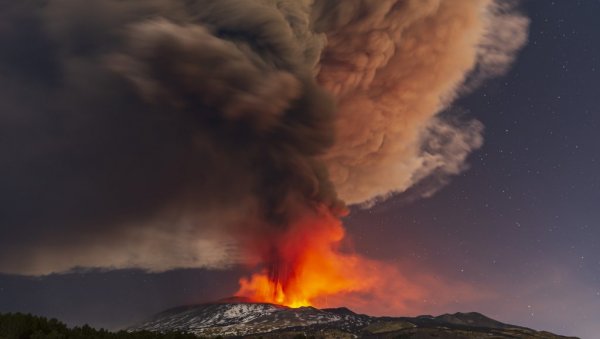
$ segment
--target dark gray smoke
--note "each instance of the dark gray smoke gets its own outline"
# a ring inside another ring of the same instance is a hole
[[[339,206],[323,165],[314,159],[333,143],[333,100],[316,85],[313,74],[323,39],[308,33],[307,6],[291,3],[278,6],[257,1],[168,1],[61,0],[55,1],[3,2],[0,11],[0,62],[1,146],[0,191],[1,207],[0,270],[30,272],[66,269],[59,262],[66,256],[81,256],[80,265],[107,265],[86,255],[85,247],[130,247],[131,259],[113,252],[114,266],[136,265],[135,257],[147,255],[142,246],[168,253],[177,242],[169,236],[161,246],[156,234],[144,235],[152,229],[170,228],[170,232],[181,232],[180,220],[159,220],[166,214],[213,214],[207,221],[191,221],[190,229],[218,225],[242,211],[249,213],[242,222],[250,227],[254,223],[285,224],[294,204]],[[68,265],[77,264],[77,260],[66,260]],[[184,232],[199,237],[196,230]]]
[[[525,21],[510,8],[499,9],[494,1],[322,0],[43,0],[0,1],[0,242],[0,272],[38,274],[67,270],[73,266],[136,267],[159,270],[181,267],[219,266],[237,261],[239,234],[273,231],[307,210],[324,206],[337,215],[346,209],[336,193],[351,203],[361,203],[400,192],[434,173],[454,174],[460,172],[467,154],[481,144],[481,125],[473,121],[464,131],[435,117],[451,100],[467,74],[479,66],[482,73],[497,75],[488,65],[505,67],[524,41]],[[508,22],[522,41],[502,49],[490,28],[501,32]],[[447,34],[438,33],[446,24],[455,29]],[[466,23],[456,28],[452,20]],[[462,60],[455,64],[447,62],[453,58]]]

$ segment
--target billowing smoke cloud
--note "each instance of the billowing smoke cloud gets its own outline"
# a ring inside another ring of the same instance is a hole
[[[341,197],[349,203],[371,202],[398,192],[403,192],[425,178],[433,179],[442,185],[447,177],[463,171],[466,156],[482,144],[482,126],[478,121],[463,122],[437,116],[463,90],[466,78],[470,76],[467,86],[472,86],[486,77],[503,74],[526,39],[527,20],[518,14],[505,1],[502,6],[492,1],[391,1],[325,1],[320,3],[322,13],[316,22],[316,27],[322,27],[327,32],[328,44],[323,54],[318,81],[336,96],[339,107],[339,116],[336,122],[337,142],[324,158]],[[428,195],[438,186],[430,184],[424,194]]]
[[[336,215],[344,214],[345,204],[370,203],[407,189],[428,177],[443,184],[449,175],[462,172],[467,155],[482,144],[482,124],[438,116],[457,95],[476,86],[483,78],[502,74],[525,41],[527,21],[511,7],[488,0],[194,0],[146,0],[128,1],[106,0],[0,1],[0,264],[0,272],[38,274],[67,270],[73,266],[132,267],[163,270],[180,267],[218,267],[239,261],[239,238],[272,234],[305,210],[325,207]]]

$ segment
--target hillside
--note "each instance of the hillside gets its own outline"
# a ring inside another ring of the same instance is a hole
[[[483,338],[531,338],[548,339],[569,338],[546,332],[542,332],[523,327],[502,323],[478,313],[462,313],[446,314],[435,317],[431,316],[407,317],[374,317],[355,313],[346,308],[318,309],[312,307],[290,308],[279,305],[230,301],[179,307],[162,312],[151,319],[130,329],[132,331],[167,332],[171,331],[191,333],[201,336],[243,337],[250,338],[294,338],[303,336],[321,338],[452,338],[460,339]]]

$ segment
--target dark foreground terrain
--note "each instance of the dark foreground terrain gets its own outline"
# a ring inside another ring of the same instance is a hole
[[[0,314],[0,339],[82,339],[86,338],[99,339],[197,339],[197,335],[180,333],[158,333],[147,331],[129,332],[125,331],[111,332],[102,329],[98,330],[86,325],[79,327],[69,328],[63,323],[55,319],[49,319],[28,314],[14,313]]]
[[[180,307],[162,312],[149,321],[131,328],[130,331],[139,331],[166,332],[171,331],[191,333],[201,336],[212,336],[258,338],[300,338],[304,337],[327,338],[451,338],[457,339],[468,338],[574,338],[502,323],[478,313],[465,313],[445,314],[440,316],[398,317],[373,317],[354,313],[347,308],[317,309],[312,307],[290,308],[271,304],[228,301],[224,302]]]

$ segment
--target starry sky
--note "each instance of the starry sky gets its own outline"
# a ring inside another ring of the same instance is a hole
[[[398,196],[367,209],[355,208],[344,221],[357,252],[369,257],[390,262],[399,261],[426,268],[447,280],[463,282],[485,292],[488,297],[475,300],[458,300],[442,309],[431,304],[429,313],[478,311],[498,320],[562,334],[591,338],[600,333],[597,317],[600,311],[600,138],[598,131],[600,120],[600,26],[598,19],[600,0],[530,0],[523,3],[524,11],[531,20],[529,41],[506,76],[488,81],[476,91],[456,102],[450,110],[481,120],[485,126],[485,145],[469,157],[470,168],[433,196],[425,199],[410,199],[410,194]],[[99,271],[88,270],[38,277],[0,275],[0,312],[20,311],[55,317],[72,324],[86,323],[116,329],[171,306],[228,297],[236,290],[241,268],[227,270],[180,270],[151,274],[136,270]]]

